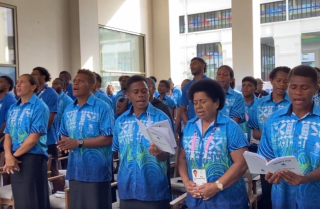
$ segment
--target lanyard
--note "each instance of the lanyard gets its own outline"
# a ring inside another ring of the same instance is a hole
[[[203,155],[202,160],[206,161],[207,159],[207,157],[211,141],[213,140],[215,131],[216,131],[216,127],[214,127],[212,132],[208,138],[207,142],[204,148],[204,152]],[[197,137],[197,131],[195,131],[192,139],[191,150],[191,159],[195,159],[195,144]]]
[[[41,92],[36,94],[38,98],[41,98],[42,94],[47,90],[47,84],[41,91]]]

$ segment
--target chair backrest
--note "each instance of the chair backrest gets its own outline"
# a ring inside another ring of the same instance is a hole
[[[0,155],[0,167],[3,167],[5,164],[5,152],[1,152]]]
[[[48,157],[47,166],[47,171],[49,172],[51,170],[52,156],[53,155],[49,155]]]

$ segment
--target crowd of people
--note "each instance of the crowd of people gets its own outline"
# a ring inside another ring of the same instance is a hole
[[[171,79],[159,81],[154,77],[145,78],[141,76],[120,76],[119,81],[121,90],[114,95],[114,86],[108,84],[105,93],[101,88],[103,82],[100,75],[84,69],[79,70],[74,78],[66,71],[60,72],[59,78],[54,78],[51,89],[47,84],[51,79],[50,73],[44,67],[35,67],[30,74],[20,75],[15,85],[10,77],[0,76],[0,138],[4,137],[2,144],[5,155],[5,165],[3,170],[10,174],[10,180],[16,209],[50,209],[47,175],[47,161],[50,154],[53,158],[50,171],[53,176],[59,175],[58,164],[58,155],[68,155],[66,179],[70,181],[70,209],[111,209],[114,195],[110,186],[113,179],[113,153],[119,153],[120,164],[117,176],[118,190],[121,209],[168,209],[172,198],[170,188],[170,156],[148,140],[139,128],[138,120],[148,127],[158,122],[169,121],[177,142],[178,170],[187,193],[186,204],[188,208],[249,209],[250,205],[243,176],[248,168],[242,153],[248,150],[259,154],[269,160],[285,156],[295,156],[305,176],[300,176],[288,170],[261,175],[262,197],[262,207],[269,209],[311,209],[320,208],[317,201],[320,196],[320,112],[319,99],[320,69],[302,65],[291,69],[287,67],[276,67],[268,76],[274,90],[270,94],[262,89],[265,81],[248,76],[243,78],[241,92],[235,90],[235,74],[232,68],[226,65],[219,67],[215,80],[206,77],[207,64],[202,58],[196,57],[190,61],[190,69],[194,79],[182,81],[181,89],[176,88]],[[57,180],[54,184],[54,191],[62,191],[65,183]],[[196,183],[194,175],[205,174],[205,183],[201,184]]]

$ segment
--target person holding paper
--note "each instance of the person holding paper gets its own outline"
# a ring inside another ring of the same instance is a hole
[[[221,85],[216,81],[208,79],[204,79],[194,83],[189,90],[189,97],[193,102],[197,117],[189,121],[184,130],[178,162],[179,171],[186,189],[188,193],[187,198],[187,204],[188,208],[206,209],[204,208],[245,209],[249,208],[249,204],[245,184],[242,177],[248,168],[243,155],[249,144],[243,132],[237,123],[233,120],[221,113],[224,106],[225,98],[225,92]],[[194,176],[197,172],[197,177]]]
[[[127,82],[127,96],[132,103],[132,107],[124,113],[116,120],[113,141],[113,151],[119,151],[120,157],[120,163],[117,180],[118,180],[118,187],[121,209],[134,209],[138,208],[159,209],[166,209],[170,208],[170,194],[166,172],[167,161],[169,154],[160,150],[146,138],[143,132],[139,127],[138,121],[144,126],[149,127],[155,123],[167,120],[171,124],[169,119],[166,114],[152,106],[149,102],[149,92],[146,79],[137,75],[129,78]]]
[[[250,117],[248,123],[248,127],[252,129],[253,138],[260,141],[262,131],[263,131],[264,124],[268,117],[278,110],[283,108],[290,104],[290,99],[287,93],[288,83],[288,74],[291,69],[287,67],[277,67],[272,70],[269,76],[269,79],[273,87],[273,92],[267,96],[260,99],[256,102],[252,108],[252,117]],[[269,209],[272,207],[271,198],[271,189],[272,185],[268,184],[265,180],[265,176],[261,174],[262,194],[262,204],[264,209]]]
[[[268,182],[273,184],[272,191],[272,207],[275,209],[312,209],[319,208],[320,188],[320,140],[319,136],[320,130],[320,107],[313,102],[313,96],[317,93],[319,86],[317,83],[317,73],[314,68],[307,66],[297,66],[290,72],[288,77],[289,87],[289,95],[292,103],[286,107],[278,111],[269,117],[264,126],[259,149],[259,154],[269,160],[279,157],[286,156],[295,156],[305,176],[298,175],[287,170],[273,173],[268,173],[265,178]]]

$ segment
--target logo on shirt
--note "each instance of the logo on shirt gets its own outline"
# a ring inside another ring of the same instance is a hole
[[[319,157],[320,151],[320,143],[318,142],[316,142],[313,150],[311,153],[316,156]]]

